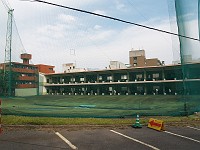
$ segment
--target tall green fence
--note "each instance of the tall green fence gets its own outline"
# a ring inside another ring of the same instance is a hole
[[[136,95],[84,95],[51,95],[39,96],[25,97],[3,98],[2,105],[2,111],[3,115],[39,116],[54,117],[102,117],[106,118],[110,117],[115,118],[121,118],[132,117],[139,113],[140,115],[145,116],[159,115],[160,116],[174,116],[189,115],[200,111],[200,93],[196,89],[200,88],[199,82],[200,76],[200,69],[193,69],[191,63],[200,63],[200,42],[195,40],[188,39],[183,37],[178,37],[178,46],[174,49],[176,56],[174,61],[182,65],[182,69],[181,73],[175,70],[175,73],[179,73],[183,80],[180,84],[175,87],[178,91],[182,91],[176,95]],[[172,25],[176,27],[178,34],[199,39],[200,29],[200,4],[199,0],[169,0],[171,3],[169,10],[174,10],[175,24]],[[17,29],[12,33],[15,35],[12,54],[12,61],[19,61],[19,55],[23,50],[23,46],[17,33]],[[1,19],[0,20],[2,25],[0,29],[1,35],[6,36],[6,19],[7,12],[0,8],[0,11],[6,15],[0,15]],[[0,35],[0,43],[1,41],[0,49],[4,49],[4,39]],[[3,55],[0,55],[1,62],[5,61]],[[39,55],[35,57],[44,57]],[[53,56],[52,52],[49,53]],[[75,42],[76,37],[74,39]],[[53,45],[57,48],[57,46]]]

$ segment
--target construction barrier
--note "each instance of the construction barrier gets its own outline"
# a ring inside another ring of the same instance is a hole
[[[159,120],[151,118],[150,119],[148,123],[148,127],[159,131],[163,131],[164,129],[164,122],[161,120]]]

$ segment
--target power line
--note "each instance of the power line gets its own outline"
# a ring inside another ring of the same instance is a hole
[[[161,32],[168,34],[169,34],[181,37],[186,38],[191,40],[200,41],[199,39],[183,35],[182,35],[175,33],[167,31],[152,27],[136,23],[124,20],[117,18],[116,18],[109,16],[104,15],[95,13],[88,11],[80,9],[75,8],[62,5],[53,3],[40,0],[20,0],[22,1],[37,2],[43,3],[59,7],[68,9],[80,12],[89,14],[97,16],[104,18],[110,19],[116,21],[118,21],[124,23],[133,25],[145,28],[147,29],[156,31]]]

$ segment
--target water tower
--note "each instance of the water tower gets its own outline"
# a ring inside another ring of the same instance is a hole
[[[21,54],[21,59],[23,60],[23,64],[29,64],[29,60],[32,59],[32,55],[30,54],[25,53]]]

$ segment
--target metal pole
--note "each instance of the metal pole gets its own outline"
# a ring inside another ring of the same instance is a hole
[[[10,53],[9,60],[9,78],[8,93],[9,98],[12,94],[12,71],[11,64],[12,66],[11,62],[12,48],[12,28],[13,14],[14,9],[10,10],[9,9],[10,20],[11,18],[10,23],[10,37],[9,41],[10,39],[9,52]]]
[[[8,89],[8,96],[11,96],[12,94],[12,61],[11,63],[12,57],[11,58],[12,48],[12,29],[13,17],[13,13],[14,9],[9,9],[8,12],[7,30],[6,39],[5,57],[5,62],[4,73],[5,87],[9,88]],[[8,70],[7,67],[7,63],[8,65]]]

